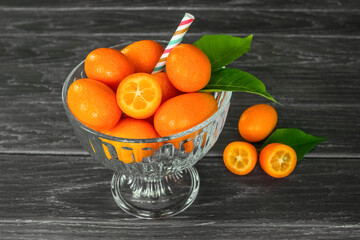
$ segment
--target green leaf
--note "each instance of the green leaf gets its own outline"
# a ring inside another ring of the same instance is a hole
[[[212,72],[215,72],[225,66],[231,63],[242,55],[250,50],[251,43],[253,35],[243,38],[226,35],[205,35],[193,44],[194,45],[202,50],[207,56],[211,62]]]
[[[212,74],[209,83],[199,92],[208,92],[231,91],[238,91],[252,93],[260,95],[272,101],[277,102],[270,94],[266,92],[266,89],[264,85],[259,79],[252,75],[246,72],[236,69],[228,68],[224,68]]]
[[[267,145],[271,143],[281,143],[289,146],[293,148],[297,155],[297,161],[299,162],[303,159],[304,155],[314,148],[317,145],[324,141],[326,138],[321,137],[317,137],[306,133],[298,129],[290,128],[285,128],[283,129],[279,129],[275,130],[267,140],[263,143],[262,149]]]

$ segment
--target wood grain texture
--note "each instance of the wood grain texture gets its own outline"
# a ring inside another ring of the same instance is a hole
[[[154,224],[140,224],[135,221],[122,221],[121,225],[115,219],[112,221],[99,222],[76,220],[78,221],[10,221],[0,222],[0,226],[5,229],[1,235],[3,240],[11,240],[9,239],[23,240],[76,239],[84,239],[88,240],[97,239],[138,239],[142,238],[147,239],[206,239],[243,239],[247,240],[252,239],[322,239],[326,240],[337,239],[359,239],[360,227],[351,225],[341,226],[316,225],[312,224],[308,225],[276,224],[237,224],[231,221],[227,221],[221,224],[213,221],[206,222],[198,221],[187,221],[182,219],[176,220],[168,220]]]
[[[255,35],[251,52],[231,66],[248,71],[263,80],[269,91],[284,106],[275,105],[279,114],[278,127],[296,127],[315,135],[328,137],[327,141],[316,149],[313,154],[329,157],[347,157],[360,156],[357,144],[360,139],[360,133],[353,130],[360,127],[359,122],[360,90],[359,74],[360,48],[357,39],[341,39],[313,38],[310,43],[308,38],[259,37]],[[78,37],[29,37],[25,39],[21,37],[6,37],[0,39],[0,69],[3,74],[3,83],[0,89],[0,111],[0,148],[0,152],[36,152],[64,154],[86,154],[80,146],[65,115],[61,101],[61,90],[63,81],[74,66],[84,58],[94,48],[114,45],[118,43],[139,40],[145,37],[125,37],[99,36],[88,38]],[[218,142],[209,154],[213,156],[220,156],[226,144],[241,138],[237,133],[237,122],[242,110],[251,105],[268,101],[262,97],[244,93],[234,93],[226,126]],[[201,36],[190,36],[185,40],[192,43]]]
[[[67,9],[78,8],[78,10],[92,8],[97,9],[101,8],[122,9],[137,9],[141,10],[154,9],[196,9],[208,10],[209,9],[222,9],[226,8],[238,11],[244,8],[257,9],[285,9],[288,11],[316,10],[321,11],[336,11],[347,10],[351,11],[358,10],[360,5],[358,1],[350,0],[315,0],[311,1],[295,0],[274,0],[270,1],[266,0],[225,0],[220,2],[216,0],[202,0],[194,1],[190,0],[178,1],[165,0],[143,1],[133,1],[129,0],[115,1],[98,1],[80,0],[76,1],[68,0],[64,0],[60,2],[49,0],[33,0],[29,1],[15,0],[2,0],[0,3],[0,7],[10,10],[16,10],[25,8],[29,10],[37,8]]]
[[[103,168],[90,157],[72,156],[64,156],[10,155],[2,154],[0,158],[0,239],[95,239],[102,236],[108,239],[122,238],[133,239],[173,239],[186,238],[195,239],[224,238],[237,239],[241,238],[250,239],[254,238],[259,239],[266,235],[266,239],[308,239],[316,236],[321,239],[354,238],[360,237],[360,204],[357,200],[360,195],[360,179],[358,175],[360,168],[360,159],[309,159],[299,164],[292,175],[285,179],[273,179],[267,175],[257,165],[253,172],[243,177],[234,175],[226,169],[220,158],[203,158],[196,166],[200,174],[201,184],[199,195],[193,205],[186,211],[170,219],[155,221],[142,220],[131,217],[120,210],[113,200],[110,191],[111,172]]]
[[[74,11],[52,9],[40,11],[12,11],[0,10],[0,32],[5,36],[24,34],[29,35],[40,34],[48,36],[57,35],[102,34],[137,34],[146,32],[154,36],[161,34],[167,34],[171,35],[184,13],[184,10],[136,10],[132,11],[119,9],[113,9],[109,9]],[[190,12],[196,16],[196,20],[189,31],[189,33],[220,33],[225,34],[248,33],[268,34],[275,35],[279,34],[290,35],[299,34],[349,36],[358,36],[360,31],[359,27],[360,11],[340,12],[333,12],[330,14],[326,12],[310,11],[293,12],[273,9],[251,10],[244,9],[242,12],[219,9],[209,10],[203,11],[197,9]]]
[[[34,0],[30,1],[1,0],[0,8],[0,239],[253,239],[360,239],[360,151],[358,145],[360,138],[360,80],[360,20],[360,1],[346,0],[316,0],[312,1],[292,0],[253,0],[198,1],[186,0],[180,2],[166,0],[144,1]],[[185,39],[189,44],[205,34],[231,34],[239,37],[254,33],[252,51],[230,66],[250,72],[262,80],[271,94],[284,105],[275,105],[279,115],[278,127],[296,127],[315,135],[328,137],[326,141],[305,157],[290,176],[284,179],[273,179],[264,173],[258,165],[247,177],[235,176],[225,168],[221,156],[224,148],[230,141],[241,140],[237,130],[237,122],[242,110],[256,103],[270,103],[265,99],[251,94],[237,93],[233,95],[226,125],[217,143],[207,156],[196,165],[201,179],[200,192],[194,204],[184,212],[172,218],[158,221],[139,220],[128,215],[118,208],[111,195],[110,188],[111,172],[100,165],[81,148],[65,115],[61,101],[62,83],[71,69],[93,49],[144,39],[165,40],[169,39],[184,12],[194,13],[196,19]]]

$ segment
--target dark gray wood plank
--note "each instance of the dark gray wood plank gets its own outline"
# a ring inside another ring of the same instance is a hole
[[[0,222],[0,227],[4,229],[1,235],[3,240],[8,240],[12,239],[21,240],[23,239],[28,240],[32,239],[37,240],[62,239],[84,239],[88,240],[97,239],[137,239],[141,238],[148,239],[233,239],[298,239],[310,240],[308,239],[322,239],[326,240],[337,239],[358,239],[360,234],[360,229],[357,225],[333,226],[322,225],[320,226],[312,224],[306,225],[276,224],[237,224],[230,221],[222,224],[216,223],[211,221],[207,222],[187,221],[175,221],[169,220],[152,222],[145,225],[132,221],[122,221],[121,226],[116,218],[112,221],[103,222],[71,221],[66,220],[62,221],[51,220],[49,221],[10,221]]]
[[[145,9],[159,8],[170,9],[174,8],[179,9],[193,9],[226,8],[232,9],[236,8],[269,9],[281,9],[302,10],[306,9],[333,10],[348,10],[359,9],[359,2],[352,0],[339,0],[335,1],[329,0],[316,0],[312,1],[294,0],[275,0],[271,1],[263,0],[254,0],[250,1],[246,0],[225,0],[220,2],[215,0],[201,0],[197,1],[187,0],[179,2],[179,1],[164,0],[146,1],[135,1],[125,0],[120,2],[118,1],[99,1],[77,0],[79,1],[64,0],[60,2],[48,0],[33,0],[29,1],[13,0],[1,0],[0,7],[7,8],[47,8],[52,8],[69,9],[77,7],[80,10],[86,8],[113,8],[130,9],[134,8]]]
[[[277,0],[198,1],[172,2],[163,0],[145,1],[60,1],[36,0],[32,1],[2,0],[0,4],[0,70],[2,74],[0,91],[0,239],[140,239],[352,239],[360,239],[360,182],[359,121],[360,93],[359,70],[360,63],[359,26],[360,2],[348,0],[326,1]],[[234,94],[226,126],[218,142],[208,155],[197,164],[201,179],[200,195],[191,207],[174,218],[158,221],[148,221],[136,219],[122,212],[113,201],[110,191],[111,172],[98,164],[82,150],[67,120],[61,105],[61,85],[67,74],[92,49],[140,39],[169,39],[184,12],[192,12],[198,18],[184,40],[191,42],[206,33],[222,33],[242,36],[255,32],[253,50],[232,66],[249,71],[264,81],[269,91],[283,106],[275,105],[279,115],[278,127],[296,127],[319,136],[327,136],[327,140],[308,155],[287,179],[273,179],[265,174],[258,165],[250,175],[241,177],[233,175],[224,167],[221,157],[225,145],[240,138],[237,132],[237,121],[242,111],[250,105],[269,101],[257,96],[239,93]]]
[[[360,139],[360,133],[353,130],[359,128],[360,83],[358,80],[360,73],[359,69],[360,53],[357,39],[300,38],[260,37],[255,35],[251,52],[232,65],[250,72],[262,79],[271,94],[284,105],[276,105],[279,115],[278,127],[291,127],[300,128],[312,134],[327,137],[327,141],[316,149],[310,156],[320,155],[328,157],[341,156],[351,157],[359,155],[358,143]],[[94,48],[113,45],[122,42],[144,39],[146,37],[126,37],[100,36],[85,38],[79,37],[30,37],[26,39],[20,37],[0,38],[0,69],[3,74],[0,90],[0,137],[0,152],[23,152],[61,154],[86,154],[81,148],[66,118],[61,102],[61,90],[63,81],[74,66]],[[261,97],[244,93],[235,93],[231,102],[231,106],[226,126],[218,142],[210,152],[210,156],[221,156],[224,147],[230,142],[241,139],[236,129],[239,116],[246,107],[258,103],[269,102]],[[200,36],[189,36],[185,42],[193,42]]]
[[[155,36],[162,34],[172,35],[177,25],[184,14],[184,10],[134,10],[110,9],[78,10],[70,11],[66,9],[58,11],[51,9],[28,11],[24,10],[14,11],[8,11],[0,9],[0,31],[4,36],[41,34],[49,36],[60,35],[99,34],[116,34],[123,35],[145,33]],[[220,33],[225,34],[248,33],[258,33],[275,35],[280,34],[290,35],[297,34],[351,36],[358,36],[360,32],[359,27],[360,11],[343,11],[327,13],[323,11],[286,11],[274,9],[249,10],[245,8],[241,11],[229,11],[229,9],[216,8],[204,11],[195,9],[190,12],[196,16],[196,20],[188,33]]]
[[[122,238],[137,239],[142,238],[151,239],[194,238],[192,239],[226,238],[237,239],[241,238],[270,239],[307,239],[317,237],[321,239],[360,238],[360,204],[358,200],[360,196],[360,179],[358,175],[360,168],[360,159],[317,159],[309,158],[300,163],[289,177],[282,179],[274,179],[266,175],[257,164],[253,172],[246,176],[233,175],[225,167],[221,158],[203,158],[196,166],[200,174],[201,184],[199,195],[192,206],[184,212],[172,218],[160,221],[139,220],[126,214],[119,209],[113,200],[110,191],[111,172],[89,157],[73,156],[4,155],[0,156],[0,239],[53,239],[57,238],[78,239],[91,239],[103,236],[109,239]]]

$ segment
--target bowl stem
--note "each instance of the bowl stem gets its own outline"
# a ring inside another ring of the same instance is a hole
[[[114,173],[112,180],[111,187],[113,197],[118,206],[126,212],[140,218],[150,219],[154,219],[173,216],[181,212],[191,205],[198,193],[200,184],[200,180],[198,172],[194,167],[190,167],[190,168],[182,170],[160,178],[143,178],[131,176],[120,173]]]

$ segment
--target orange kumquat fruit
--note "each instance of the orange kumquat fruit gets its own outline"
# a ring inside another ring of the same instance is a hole
[[[116,100],[116,96],[113,90],[102,82],[90,79],[78,79],[70,85],[68,91],[67,102],[70,109],[74,116],[85,125],[94,130],[97,131],[107,130],[113,128],[119,120],[121,116],[121,111],[118,106]]]
[[[172,135],[189,129],[199,124],[207,119],[217,111],[217,102],[213,96],[209,94],[203,93],[186,93],[175,97],[170,99],[161,105],[157,111],[154,118],[154,125],[156,130],[161,137]]]
[[[172,49],[167,58],[166,63],[166,72],[169,78],[174,87],[183,92],[195,92],[205,87],[208,83],[210,79],[211,73],[211,65],[209,60],[205,53],[195,46],[190,44],[181,44]]]
[[[98,48],[89,53],[85,60],[85,64],[84,66],[87,77],[93,79],[103,82],[109,86],[115,91],[122,80],[127,76],[134,73],[134,67],[127,57],[118,50],[109,48]]]
[[[245,175],[251,172],[254,168],[256,164],[257,160],[257,152],[254,146],[250,143],[237,141],[238,142],[233,142],[228,145],[225,149],[223,155],[223,159],[226,167],[233,173],[239,175]]]
[[[158,138],[159,136],[155,130],[152,124],[144,120],[130,118],[126,118],[119,121],[117,125],[113,128],[111,130],[103,131],[104,134],[109,135],[116,137],[131,139],[141,139]],[[137,162],[141,162],[142,158],[150,156],[153,154],[153,150],[158,147],[159,143],[135,143],[117,142],[105,139],[102,139],[102,141],[107,142],[113,145],[117,153],[118,158],[125,163],[131,163],[135,160]],[[104,150],[106,155],[109,159],[111,158],[110,153],[107,147],[105,145]]]
[[[181,94],[181,92],[174,87],[168,78],[166,73],[162,72],[157,72],[159,73],[152,74],[152,75],[160,85],[162,92],[162,100],[161,102],[163,103],[168,100],[176,96]]]
[[[154,79],[152,75],[145,73],[136,73],[127,77],[120,83],[116,94],[117,102],[122,111],[128,116],[138,119],[144,119],[149,117],[154,114],[160,105],[162,97],[161,87],[158,82]]]
[[[133,43],[124,48],[121,52],[128,57],[128,58],[134,65],[136,73],[152,73],[161,56],[165,49],[158,43],[152,40],[142,40]]]
[[[293,148],[284,144],[278,143],[271,143],[263,148],[260,154],[260,164],[263,170],[269,175],[276,178],[282,178],[287,176],[292,173],[297,163],[297,157],[296,153]]]
[[[239,120],[238,125],[239,132],[242,137],[246,140],[250,142],[258,142],[266,138],[274,129],[277,123],[277,119],[278,119],[276,111],[272,106],[265,104],[259,104],[248,108],[243,112]]]

